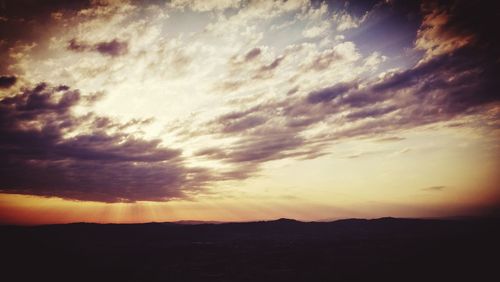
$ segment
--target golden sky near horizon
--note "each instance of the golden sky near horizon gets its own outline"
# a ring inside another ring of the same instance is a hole
[[[432,217],[485,214],[500,204],[499,139],[498,42],[487,36],[490,28],[487,8],[472,8],[460,1],[445,5],[399,1],[152,1],[73,1],[36,2],[32,1],[6,1],[0,9],[0,50],[4,55],[0,61],[0,223],[29,224],[76,222],[138,222],[191,220],[244,221],[285,217],[303,220],[323,220],[351,217]],[[480,12],[483,17],[469,17]]]

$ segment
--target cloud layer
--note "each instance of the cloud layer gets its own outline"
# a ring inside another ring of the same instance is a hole
[[[107,118],[96,116],[91,113],[79,116],[73,114],[72,109],[80,104],[94,100],[92,96],[82,97],[78,91],[65,86],[51,87],[43,83],[32,89],[26,89],[20,94],[3,99],[0,103],[0,160],[2,164],[0,173],[2,192],[61,197],[73,199],[109,202],[147,200],[162,200],[184,196],[181,190],[189,181],[195,171],[185,167],[179,151],[162,147],[159,140],[146,140],[119,132],[127,128],[139,126],[147,121],[138,120],[124,124],[114,122]],[[187,189],[195,190],[201,183],[194,183]]]
[[[499,42],[494,36],[496,4],[488,0],[475,5],[464,1],[409,2],[405,1],[318,2],[294,1],[174,1],[166,3],[153,1],[115,3],[111,1],[51,1],[50,5],[34,1],[22,1],[28,9],[15,8],[9,0],[1,12],[1,51],[8,55],[1,59],[0,78],[0,161],[0,192],[15,193],[109,202],[130,201],[160,201],[204,193],[223,181],[245,179],[257,175],[265,163],[278,160],[315,158],[327,154],[332,144],[346,139],[365,138],[397,142],[390,135],[417,127],[467,119],[498,130],[499,99]]]

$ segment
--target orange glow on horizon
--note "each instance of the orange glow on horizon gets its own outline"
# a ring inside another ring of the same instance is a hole
[[[265,220],[271,220],[283,217],[306,221],[327,220],[333,220],[345,218],[375,218],[389,216],[397,214],[401,217],[443,217],[459,215],[481,215],[489,211],[488,207],[495,209],[498,205],[498,195],[483,195],[466,204],[432,205],[402,205],[386,203],[378,205],[373,203],[360,204],[346,207],[339,207],[310,203],[302,203],[302,207],[285,201],[260,203],[255,201],[208,201],[204,202],[188,201],[179,201],[162,203],[154,202],[122,203],[107,203],[76,201],[63,199],[11,194],[0,194],[0,224],[28,225],[59,224],[80,222],[97,223],[128,223],[171,222],[189,220],[231,222]]]

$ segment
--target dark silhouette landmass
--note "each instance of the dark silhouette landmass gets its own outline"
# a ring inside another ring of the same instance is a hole
[[[82,223],[25,227],[15,226],[0,226],[1,280],[6,281],[351,281],[498,281],[500,223],[499,219],[449,220],[429,220],[383,218],[371,220],[357,219],[340,220],[332,222],[303,222],[287,219],[271,221],[241,223],[199,224],[158,223],[136,224],[96,224]]]

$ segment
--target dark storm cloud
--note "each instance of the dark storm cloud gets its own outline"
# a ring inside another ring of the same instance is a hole
[[[15,84],[17,80],[18,79],[14,76],[0,76],[0,88],[9,88]]]
[[[90,51],[94,51],[106,56],[110,56],[115,57],[123,55],[128,52],[128,43],[124,41],[120,41],[116,39],[109,41],[99,42],[91,45],[84,42],[80,42],[75,39],[71,39],[68,43],[67,49],[71,51],[78,52]]]
[[[60,197],[81,200],[88,200],[109,202],[149,200],[164,200],[176,197],[185,197],[184,189],[188,184],[190,192],[199,189],[210,177],[207,171],[184,167],[180,151],[162,147],[159,140],[144,140],[115,130],[147,123],[151,120],[133,120],[124,124],[90,114],[76,117],[72,112],[73,108],[86,100],[79,92],[64,86],[53,87],[42,83],[31,89],[25,89],[22,93],[4,98],[0,101],[0,182],[0,192]]]

